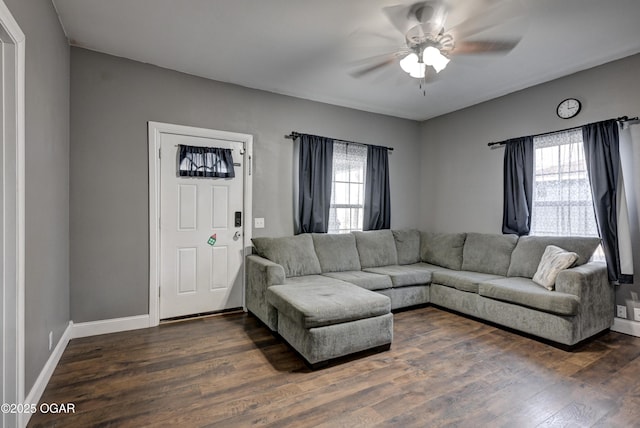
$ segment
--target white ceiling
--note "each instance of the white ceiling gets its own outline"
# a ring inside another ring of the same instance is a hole
[[[492,29],[480,36],[490,37],[520,32],[524,37],[512,52],[503,56],[456,56],[435,82],[428,85],[425,97],[418,88],[418,82],[407,75],[395,64],[360,78],[351,75],[362,65],[357,60],[392,51],[404,45],[403,37],[390,23],[382,11],[383,7],[414,2],[398,0],[53,0],[70,44],[211,79],[322,102],[411,119],[424,120],[607,62],[640,52],[640,0],[521,0],[525,18],[513,24]],[[469,7],[483,7],[488,0],[449,0],[453,5],[446,28],[470,15]]]

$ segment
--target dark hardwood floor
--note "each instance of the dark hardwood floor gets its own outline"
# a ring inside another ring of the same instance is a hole
[[[90,427],[95,426],[139,427],[154,426],[189,427],[211,426],[230,427],[262,426],[327,427],[389,426],[408,427],[466,426],[473,427],[640,427],[640,339],[610,331],[570,353],[505,330],[432,307],[395,313],[394,341],[390,351],[349,359],[314,372],[308,369],[291,349],[249,314],[234,314],[162,325],[156,328],[71,340],[40,402],[75,403],[76,414],[34,414],[28,426]]]

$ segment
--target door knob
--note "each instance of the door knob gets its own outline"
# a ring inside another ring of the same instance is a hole
[[[236,231],[233,237],[234,240],[238,240],[241,236],[241,233],[238,231]]]

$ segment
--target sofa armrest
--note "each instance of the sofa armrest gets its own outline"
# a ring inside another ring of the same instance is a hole
[[[284,284],[285,278],[285,274],[283,266],[255,254],[247,256],[247,270],[248,274],[253,273],[257,274],[256,279],[264,284],[266,288],[272,285],[279,285]]]
[[[246,259],[246,304],[247,308],[271,329],[275,331],[277,328],[277,311],[267,302],[266,295],[266,291],[270,286],[284,284],[285,278],[284,267],[258,255],[249,255]]]
[[[577,295],[580,300],[579,318],[580,318],[579,337],[585,338],[611,327],[614,317],[614,304],[615,298],[614,289],[608,279],[606,264],[599,262],[589,262],[589,263],[560,272],[556,281],[556,291]]]
[[[611,287],[608,281],[606,265],[598,262],[590,262],[583,265],[564,270],[559,273],[557,277],[555,287],[556,291],[571,294],[580,297],[591,292],[594,288]]]

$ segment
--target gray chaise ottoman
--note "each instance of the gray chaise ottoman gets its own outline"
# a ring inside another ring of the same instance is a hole
[[[331,359],[370,349],[389,349],[393,335],[393,321],[390,298],[348,283],[335,281],[317,284],[293,284],[272,286],[267,289],[267,301],[278,310],[278,332],[306,361],[313,368],[319,367]]]

